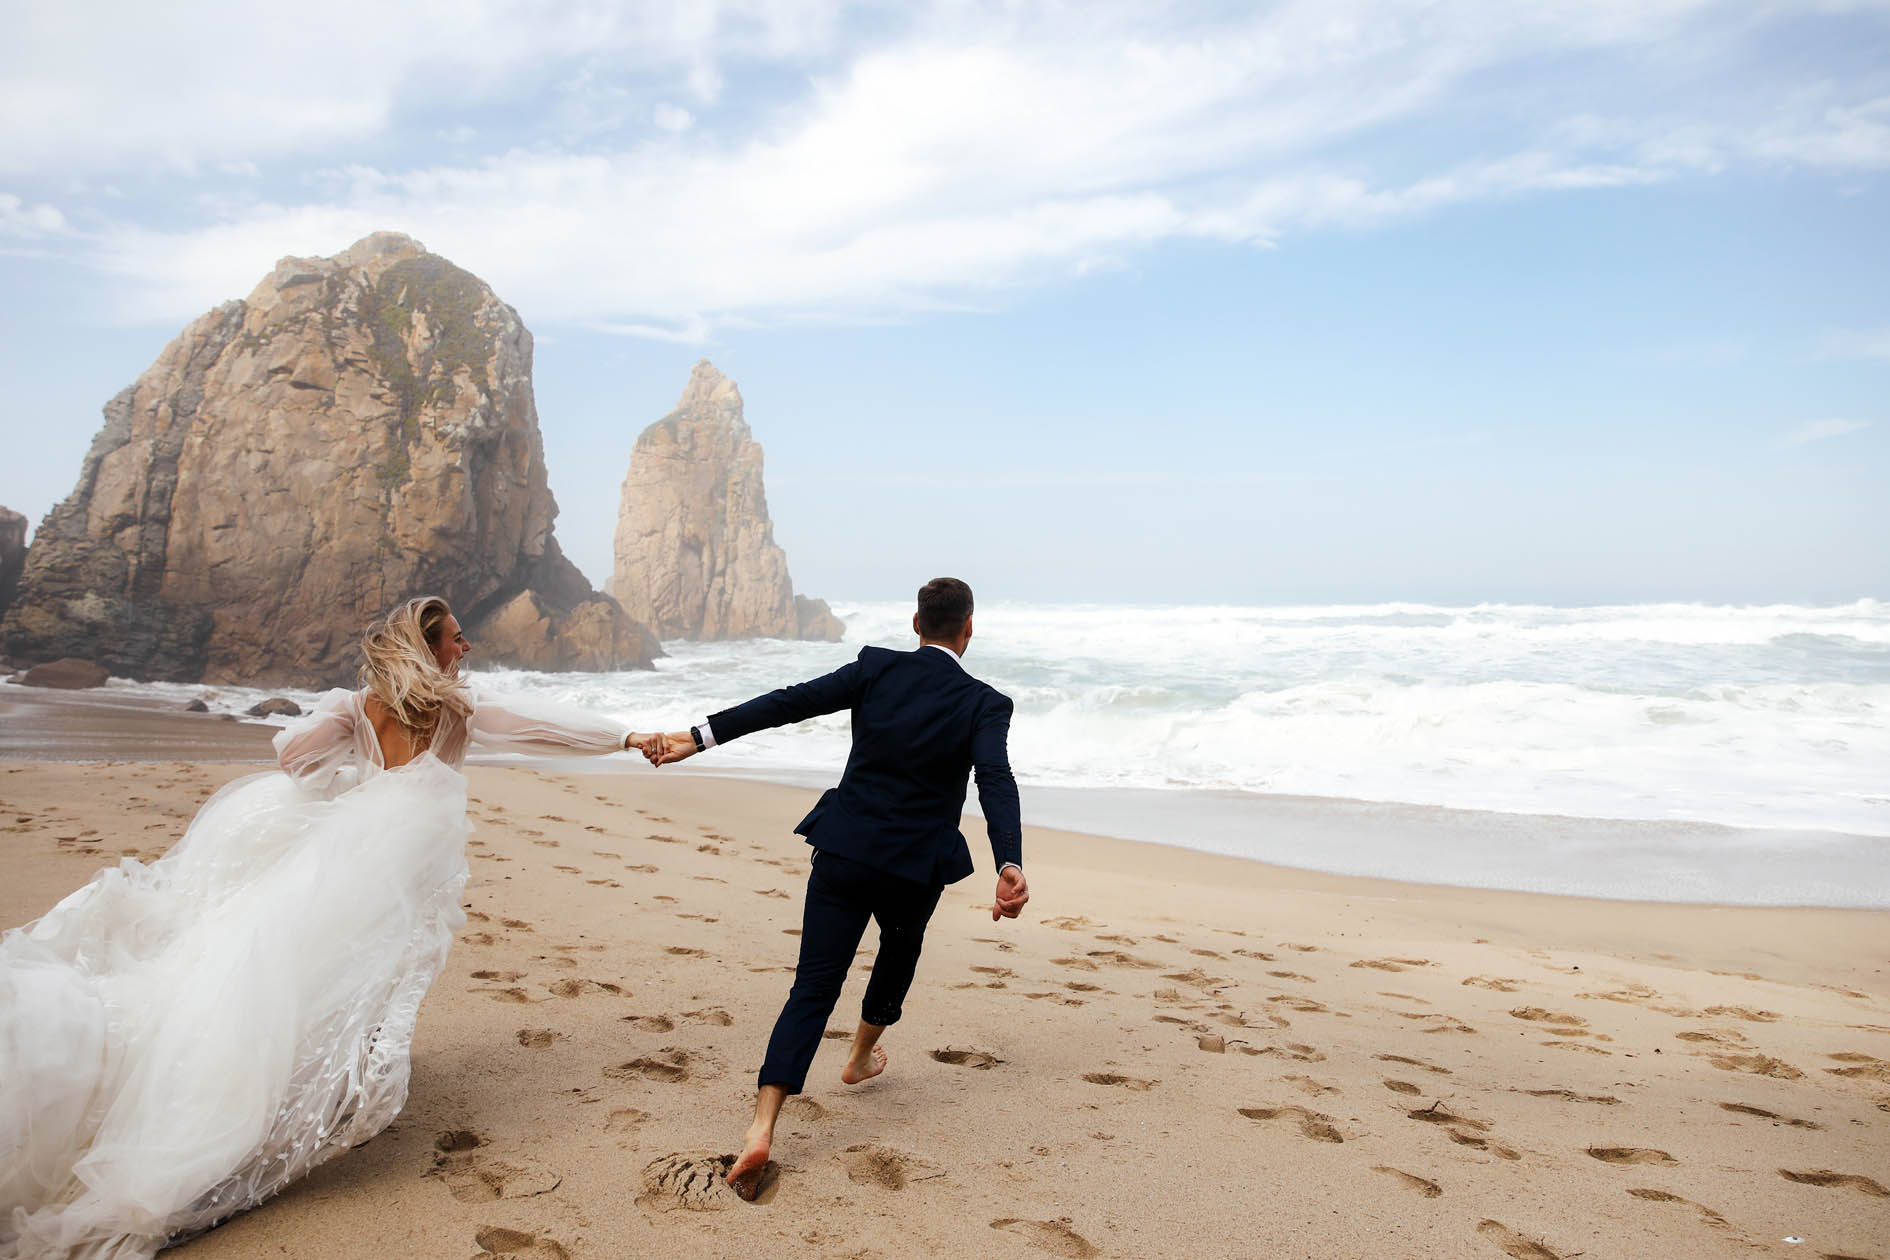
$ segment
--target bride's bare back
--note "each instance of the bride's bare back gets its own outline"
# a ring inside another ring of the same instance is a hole
[[[417,739],[415,733],[403,724],[382,701],[370,694],[364,698],[363,710],[373,728],[379,748],[383,767],[390,770],[407,764],[427,749],[426,745]]]

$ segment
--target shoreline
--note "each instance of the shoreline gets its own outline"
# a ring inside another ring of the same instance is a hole
[[[1890,908],[1890,838],[1847,833],[1747,829],[1698,822],[1594,819],[1329,798],[1214,791],[1024,785],[1026,819],[1048,828],[1146,844],[1177,852],[1216,854],[1282,869],[1404,884],[1653,904],[1879,910]],[[0,761],[137,761],[270,762],[276,725],[217,714],[189,714],[172,700],[100,690],[69,692],[0,685]],[[839,772],[777,771],[691,761],[665,774],[818,789],[832,785]],[[638,759],[543,758],[536,764],[565,773],[608,776],[643,770]],[[981,831],[975,789],[965,803],[975,847]],[[474,758],[470,765],[516,765],[520,758]]]
[[[1882,1196],[1890,1189],[1890,972],[1881,911],[1672,905],[1395,883],[1026,825],[1025,856],[1034,898],[1020,921],[991,923],[989,859],[972,821],[977,875],[945,889],[885,1078],[847,1090],[829,1045],[778,1133],[779,1182],[761,1204],[709,1190],[685,1203],[665,1172],[728,1152],[747,1121],[754,1072],[792,972],[808,849],[789,829],[816,797],[814,789],[642,768],[581,776],[545,765],[471,765],[468,920],[421,1013],[408,1107],[390,1129],[260,1207],[179,1248],[185,1260],[272,1254],[460,1260],[474,1252],[568,1260],[631,1254],[798,1257],[987,1254],[1007,1260],[1171,1255],[1386,1256],[1617,1255],[1702,1260],[1727,1254],[1881,1256]],[[0,762],[1,924],[24,923],[119,857],[158,857],[212,791],[254,767],[233,763]],[[863,957],[829,1027],[850,1027],[867,963]]]

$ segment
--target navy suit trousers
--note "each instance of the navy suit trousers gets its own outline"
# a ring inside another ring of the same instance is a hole
[[[873,1025],[897,1023],[919,959],[926,926],[940,898],[943,887],[895,876],[841,855],[816,849],[808,881],[796,978],[772,1034],[757,1084],[784,1086],[790,1095],[801,1092],[830,1015],[838,1000],[869,918],[878,920],[881,940],[862,1003],[861,1019]]]

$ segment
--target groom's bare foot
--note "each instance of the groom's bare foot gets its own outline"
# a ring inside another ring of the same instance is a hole
[[[725,1176],[725,1180],[743,1201],[753,1202],[761,1189],[761,1182],[769,1164],[772,1133],[751,1131],[746,1137],[744,1148]]]
[[[842,1082],[850,1085],[861,1083],[878,1075],[885,1070],[887,1063],[887,1054],[883,1048],[876,1045],[870,1048],[870,1053],[864,1062],[857,1057],[850,1057],[841,1073]]]

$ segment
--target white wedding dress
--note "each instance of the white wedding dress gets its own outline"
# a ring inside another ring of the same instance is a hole
[[[579,709],[477,697],[471,717],[444,719],[431,749],[407,765],[386,771],[359,693],[337,690],[275,739],[282,771],[234,780],[202,806],[181,840],[150,866],[129,859],[103,871],[37,921],[0,937],[0,1256],[132,1260],[258,1203],[319,1164],[380,1132],[404,1105],[416,1012],[463,921],[467,787],[460,770],[469,744],[497,752],[616,752],[629,728]]]

